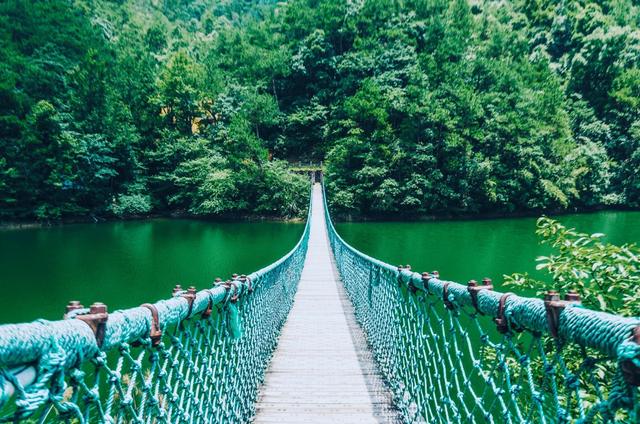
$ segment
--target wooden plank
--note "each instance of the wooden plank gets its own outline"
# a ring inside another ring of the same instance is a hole
[[[313,205],[308,253],[293,307],[280,337],[279,342],[262,387],[256,409],[255,423],[392,423],[401,422],[393,406],[390,395],[378,374],[363,335],[353,316],[353,310],[339,280],[327,238],[321,187],[317,183],[313,190]]]

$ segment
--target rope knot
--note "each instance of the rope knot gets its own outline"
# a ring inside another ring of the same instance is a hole
[[[96,367],[101,367],[105,365],[106,361],[106,355],[105,353],[101,351],[93,358],[93,363],[94,363]]]
[[[177,337],[173,336],[171,339],[172,344],[179,350],[180,350],[183,348],[183,344],[182,343]]]
[[[60,400],[55,402],[55,405],[58,412],[58,418],[62,420],[69,420],[74,417],[82,417],[78,406],[71,402],[64,402],[60,399]]]
[[[563,407],[558,407],[557,414],[558,422],[563,422],[567,421],[568,414],[566,409],[562,408]]]
[[[532,392],[532,400],[538,404],[542,404],[544,401],[544,395],[540,392],[536,390]]]
[[[133,401],[133,399],[131,396],[127,395],[122,398],[120,402],[122,406],[126,406],[124,407],[131,405]]]
[[[96,403],[99,401],[100,397],[99,388],[95,387],[86,392],[84,396],[85,401],[88,403]]]
[[[163,349],[161,350],[162,354],[162,359],[166,360],[170,358],[171,358],[171,354],[168,349]]]
[[[574,374],[568,374],[565,378],[565,382],[567,389],[571,390],[576,389],[579,387],[579,381],[578,377]]]
[[[121,375],[120,372],[116,371],[111,371],[109,375],[108,381],[113,384],[116,384],[121,379]]]
[[[76,368],[70,371],[70,380],[75,383],[79,383],[84,380],[85,374],[86,376],[85,372],[79,369]]]
[[[511,394],[515,396],[519,396],[518,395],[521,391],[521,386],[516,384],[510,388],[510,390]]]

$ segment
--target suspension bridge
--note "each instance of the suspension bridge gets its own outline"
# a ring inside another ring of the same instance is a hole
[[[437,272],[414,273],[409,266],[392,266],[362,253],[347,244],[335,231],[321,185],[314,184],[305,231],[296,246],[282,259],[249,275],[236,275],[202,290],[177,286],[169,299],[111,313],[101,302],[86,308],[75,301],[68,304],[64,320],[0,325],[0,422],[143,423],[296,423],[305,422],[354,423],[564,423],[640,423],[640,318],[611,315],[582,308],[578,294],[548,292],[542,300],[494,291],[489,279],[461,284],[441,279]]]

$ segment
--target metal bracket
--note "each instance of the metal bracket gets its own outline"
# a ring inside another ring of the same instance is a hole
[[[234,303],[239,299],[240,289],[238,283],[234,281],[230,281],[228,287],[229,289],[233,288],[233,292],[234,294],[230,297],[230,301]]]
[[[560,316],[562,312],[572,301],[561,300],[558,292],[554,290],[548,290],[544,297],[544,302],[548,327],[553,338],[558,338],[558,332],[560,320]]]
[[[502,334],[506,334],[509,330],[509,325],[508,321],[505,316],[506,299],[514,294],[509,292],[504,294],[500,298],[498,308],[497,315],[494,319],[498,332]]]
[[[82,309],[85,307],[79,302],[81,301],[73,300],[67,304],[64,316],[63,317],[64,319],[68,319],[70,313],[76,310]]]
[[[211,290],[207,290],[209,294],[209,299],[207,307],[202,313],[201,318],[205,319],[210,317],[212,313],[213,309],[213,303],[212,294]],[[221,281],[223,281],[219,278],[216,278],[213,284],[214,287],[221,285]]]
[[[433,294],[430,289],[428,283],[429,279],[439,279],[439,271],[435,270],[430,273],[426,272],[422,272],[422,278],[423,286],[427,294]]]
[[[248,293],[252,293],[254,289],[252,285],[252,281],[251,278],[243,274],[241,276],[240,274],[239,280],[244,283],[247,284],[247,289]]]
[[[212,313],[213,309],[213,303],[212,294],[211,290],[208,290],[209,295],[209,299],[207,308],[202,312],[201,318],[205,319],[210,317]],[[224,286],[224,284],[221,279],[222,278],[217,277],[214,281],[213,286],[214,287],[220,286]]]
[[[196,295],[197,291],[195,287],[194,286],[190,286],[187,290],[187,292],[181,295],[184,298],[188,301],[189,307],[187,317],[190,317],[192,313],[193,305]]]
[[[573,290],[569,290],[565,295],[565,299],[564,300],[571,303],[576,305],[580,305],[581,303],[581,299],[580,295],[577,291]]]
[[[402,274],[401,276],[402,271],[411,271],[411,265],[407,264],[404,268],[401,264],[398,268],[399,274],[398,279],[399,285],[402,285],[403,281],[402,280]],[[416,287],[413,283],[412,279],[410,278],[407,284],[407,287],[409,291],[413,294],[414,294],[418,291],[418,287]]]
[[[557,338],[560,321],[560,315],[565,308],[570,305],[580,305],[581,303],[580,295],[574,290],[572,290],[565,294],[565,299],[561,300],[558,292],[554,290],[548,290],[544,297],[544,302],[549,330],[553,338]]]
[[[231,296],[230,301],[232,302],[236,302],[239,298],[241,287],[240,289],[240,284],[242,284],[243,283],[242,276],[235,273],[232,276],[232,280],[228,283],[230,284],[229,288],[233,287],[235,293]]]
[[[423,286],[427,294],[431,294],[428,284],[428,281],[433,277],[427,272],[423,272],[422,275],[422,280]]]
[[[188,304],[188,309],[187,318],[191,318],[190,317],[192,313],[193,303],[195,299],[197,290],[194,286],[190,286],[186,291],[182,288],[182,286],[177,284],[172,291],[173,297],[178,296],[182,297],[187,300]]]
[[[207,308],[202,312],[201,317],[203,319],[209,318],[211,316],[213,309],[213,302],[212,295],[210,290],[207,290],[209,294],[209,298]]]
[[[455,309],[455,305],[448,299],[448,288],[450,283],[449,282],[445,282],[444,284],[443,282],[443,292],[442,294],[444,303],[446,308],[450,310],[454,310]]]
[[[239,281],[237,280],[238,276],[237,274],[233,274],[234,280],[228,280],[223,282],[221,281],[216,281],[215,285],[218,286],[224,287],[228,294],[231,289],[233,289],[233,294],[229,297],[229,301],[236,302],[239,298],[239,292],[240,290],[238,284]]]
[[[162,330],[160,326],[159,319],[159,315],[157,309],[154,304],[145,303],[140,306],[146,308],[151,312],[152,320],[150,328],[149,336],[154,347],[159,345],[162,335]]]
[[[640,386],[640,368],[634,364],[632,360],[625,360],[620,363],[620,368],[623,375],[628,384],[635,386]],[[636,326],[632,331],[631,340],[632,342],[640,345],[640,326]]]
[[[96,302],[90,306],[89,313],[85,314],[78,314],[73,318],[83,321],[90,327],[94,334],[98,348],[101,347],[103,343],[106,329],[106,325],[108,318],[107,306],[104,303]],[[78,303],[78,307],[71,310],[79,309],[83,306]],[[69,312],[69,306],[66,308]]]
[[[483,313],[478,309],[478,305],[477,301],[478,293],[482,290],[493,290],[492,280],[488,278],[484,278],[481,285],[478,284],[476,280],[471,280],[468,282],[467,289],[470,295],[472,303],[475,309],[479,314],[483,315]]]

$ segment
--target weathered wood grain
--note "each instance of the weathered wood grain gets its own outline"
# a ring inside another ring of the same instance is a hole
[[[309,249],[294,305],[283,330],[259,397],[254,423],[394,423],[399,421],[388,391],[380,379],[363,335],[353,316],[353,310],[339,280],[328,242],[324,217],[321,187],[316,183],[313,192],[313,205]]]

